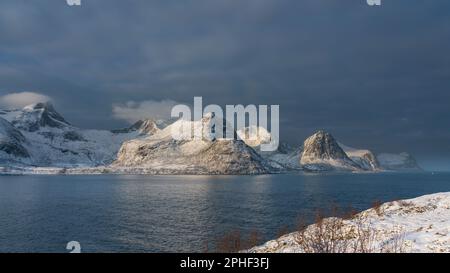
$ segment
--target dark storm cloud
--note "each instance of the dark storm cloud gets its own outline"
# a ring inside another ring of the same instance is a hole
[[[124,125],[112,117],[112,105],[129,101],[156,100],[170,100],[192,103],[194,94],[203,96],[205,103],[232,104],[281,104],[282,138],[298,144],[316,129],[328,129],[343,142],[380,151],[411,151],[423,157],[448,157],[450,153],[450,55],[450,2],[446,0],[422,1],[384,1],[381,7],[369,7],[364,0],[343,1],[311,0],[306,1],[260,0],[182,0],[155,1],[84,0],[82,7],[68,7],[64,1],[47,1],[5,0],[0,5],[0,95],[16,92],[32,91],[51,96],[62,113],[79,126],[108,128]]]

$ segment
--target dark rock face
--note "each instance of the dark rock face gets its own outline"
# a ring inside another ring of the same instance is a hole
[[[13,155],[18,157],[27,158],[29,157],[29,153],[27,151],[22,145],[18,145],[17,143],[10,143],[0,142],[0,151],[3,151],[7,153],[8,154]]]
[[[56,111],[51,103],[47,102],[48,103],[38,103],[24,108],[24,112],[20,115],[12,122],[14,126],[20,129],[32,132],[39,130],[39,128],[44,127],[63,128],[71,125]]]
[[[0,151],[7,153],[7,154],[23,158],[28,158],[29,154],[25,147],[21,144],[25,142],[25,138],[20,131],[16,129],[7,121],[1,118],[0,119]]]
[[[69,132],[65,132],[63,136],[65,140],[70,141],[82,141],[86,142],[87,140],[83,138],[83,136],[77,132],[75,131],[67,131]]]
[[[37,110],[42,111],[41,118],[39,124],[39,125],[43,127],[47,126],[52,127],[63,127],[69,125],[70,125],[54,108],[52,104],[48,103],[39,103],[37,104],[36,104],[34,109]]]

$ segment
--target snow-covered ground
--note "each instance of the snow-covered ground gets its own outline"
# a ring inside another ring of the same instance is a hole
[[[354,229],[363,223],[365,231],[371,230],[368,242],[371,246],[371,252],[381,252],[385,251],[387,246],[396,244],[396,252],[442,252],[446,253],[450,252],[450,192],[427,195],[412,199],[390,202],[381,205],[381,206],[364,211],[349,220],[342,220],[343,226],[350,238],[356,238],[348,232]],[[252,248],[247,252],[258,253],[299,253],[306,252],[300,240],[305,233],[294,232],[268,242],[261,246]],[[306,232],[317,233],[317,225],[311,225],[306,228]],[[327,218],[332,220],[338,218]]]

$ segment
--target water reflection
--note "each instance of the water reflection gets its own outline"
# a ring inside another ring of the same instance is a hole
[[[343,207],[351,206],[361,209],[369,207],[374,199],[385,201],[394,199],[407,198],[440,191],[450,191],[450,174],[423,174],[305,175],[225,176],[42,176],[0,177],[0,251],[65,252],[65,243],[74,240],[81,242],[84,251],[101,252],[156,252],[179,251],[202,251],[205,242],[213,240],[222,233],[238,228],[244,233],[257,229],[267,239],[274,237],[280,228],[286,225],[293,229],[299,215],[304,215],[310,222],[317,208],[328,208],[333,202]]]

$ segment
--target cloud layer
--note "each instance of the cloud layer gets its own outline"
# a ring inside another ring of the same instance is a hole
[[[15,90],[39,90],[58,101],[57,108],[71,122],[82,127],[111,129],[124,126],[126,121],[143,116],[140,106],[127,107],[126,101],[160,101],[169,100],[191,103],[194,96],[202,96],[205,104],[280,104],[281,138],[297,145],[317,129],[327,129],[343,142],[380,151],[410,151],[415,154],[448,156],[450,152],[450,108],[447,104],[450,100],[450,0],[421,1],[401,0],[383,2],[381,7],[370,7],[363,1],[295,0],[189,0],[182,1],[112,0],[84,1],[81,7],[70,7],[63,1],[2,0],[0,12],[0,96]],[[114,115],[120,119],[112,118],[111,105],[118,103]]]
[[[16,93],[10,93],[0,97],[0,107],[8,109],[15,109],[22,108],[28,105],[40,102],[46,102],[51,101],[50,97],[45,95],[33,92],[20,92]]]
[[[117,104],[113,105],[113,114],[115,118],[127,121],[129,123],[133,123],[139,120],[149,119],[162,120],[166,120],[170,119],[172,107],[180,103],[171,100],[155,101],[150,100],[146,101],[137,102],[133,101],[130,101],[124,104]]]

